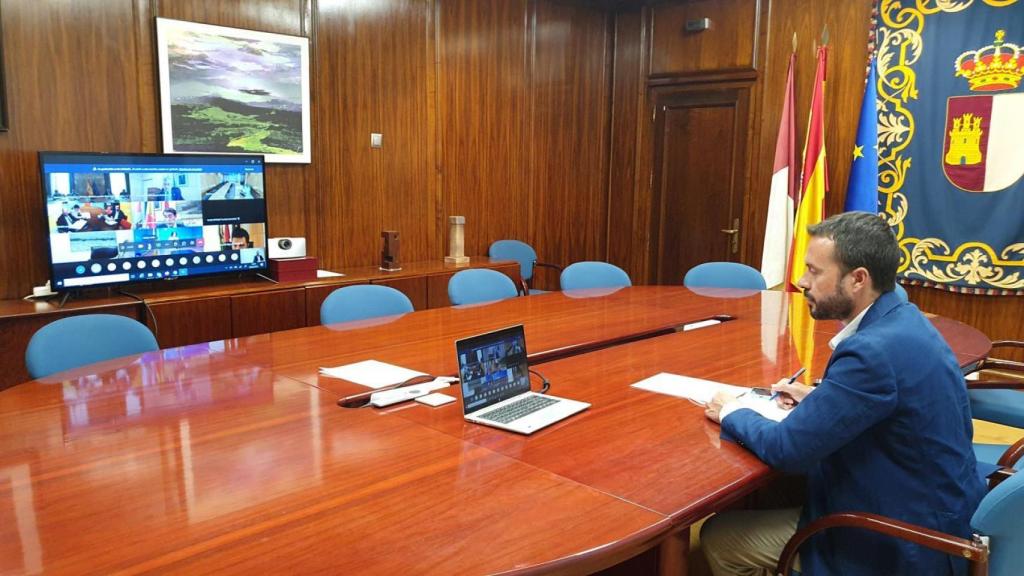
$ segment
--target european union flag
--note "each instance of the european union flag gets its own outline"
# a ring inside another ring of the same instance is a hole
[[[867,82],[863,99],[844,207],[845,211],[864,211],[878,213],[878,152],[877,147],[878,135],[876,101],[877,95],[875,59],[872,58]]]

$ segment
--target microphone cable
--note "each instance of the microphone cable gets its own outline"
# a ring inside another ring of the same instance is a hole
[[[544,375],[537,371],[531,368],[528,368],[529,373],[533,374],[540,378],[542,383],[541,389],[539,392],[541,395],[547,393],[550,388],[550,383],[548,379]]]

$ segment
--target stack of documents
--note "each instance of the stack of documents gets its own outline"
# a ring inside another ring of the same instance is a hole
[[[425,373],[416,371],[374,360],[366,360],[361,362],[335,367],[323,367],[319,369],[321,375],[345,380],[375,389],[398,384],[419,376],[429,376]],[[436,377],[433,383],[444,383],[449,384],[458,380],[453,377]]]
[[[640,389],[687,399],[704,406],[714,397],[717,392],[724,392],[733,396],[737,396],[744,407],[754,410],[764,417],[778,422],[787,417],[792,410],[781,409],[773,400],[748,393],[750,388],[666,373],[660,373],[641,381],[633,384],[632,387]]]

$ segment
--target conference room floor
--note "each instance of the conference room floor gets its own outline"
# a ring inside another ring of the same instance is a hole
[[[635,390],[628,385],[662,371],[747,385],[765,385],[806,365],[808,379],[820,376],[829,355],[827,341],[840,327],[836,322],[801,323],[802,297],[775,292],[692,291],[682,287],[638,287],[610,292],[554,293],[477,306],[445,308],[343,325],[321,326],[159,351],[16,386],[0,394],[0,572],[89,569],[101,572],[251,570],[471,573],[505,571],[578,572],[602,569],[662,542],[662,549],[681,553],[687,547],[663,544],[686,535],[685,528],[771,479],[771,471],[743,448],[718,440],[718,427],[705,419],[700,408],[681,399]],[[459,402],[436,408],[410,403],[382,410],[338,408],[334,400],[365,388],[318,374],[320,369],[372,358],[433,374],[455,373],[454,339],[523,322],[533,365],[553,382],[552,393],[592,403],[589,410],[528,437],[463,422]],[[940,317],[933,319],[965,365],[988,353],[989,340],[972,328]],[[723,323],[692,330],[683,327],[713,318]]]

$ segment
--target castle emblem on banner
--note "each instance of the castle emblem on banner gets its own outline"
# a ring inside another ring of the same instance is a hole
[[[982,94],[948,97],[942,165],[948,180],[960,189],[971,192],[995,192],[1008,188],[1024,176],[1024,92],[992,93],[1018,89],[1024,76],[1024,51],[1020,46],[1004,41],[1005,30],[995,32],[995,43],[979,49],[965,52],[954,61],[955,76],[965,78],[971,92]]]

